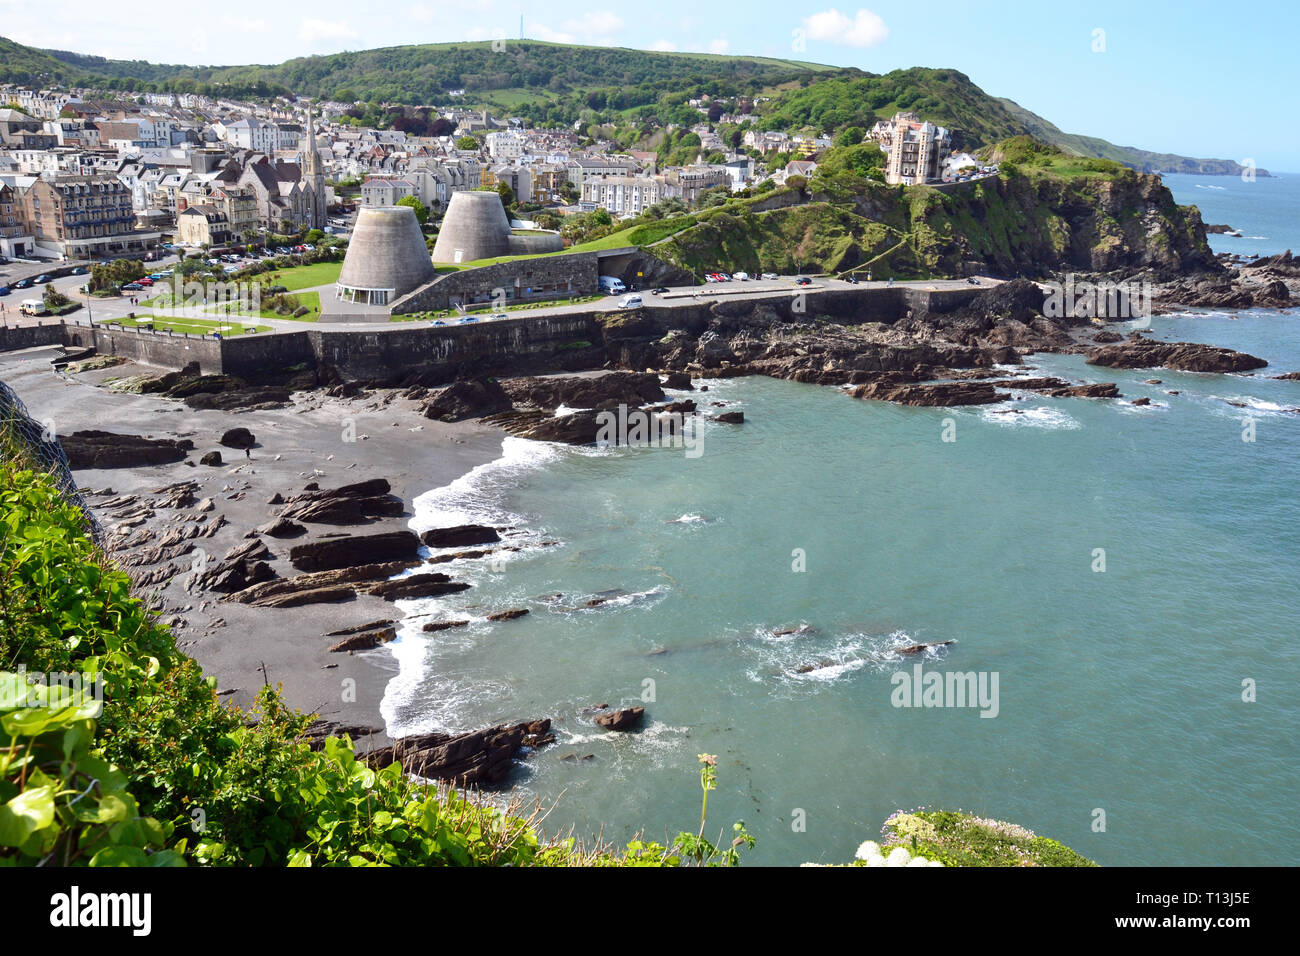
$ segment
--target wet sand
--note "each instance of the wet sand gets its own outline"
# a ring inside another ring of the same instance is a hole
[[[321,392],[297,392],[287,408],[241,412],[192,410],[178,400],[110,391],[98,385],[108,379],[168,371],[134,364],[60,377],[49,366],[53,348],[0,354],[0,377],[20,395],[32,416],[64,434],[91,429],[194,441],[186,461],[157,466],[76,470],[73,476],[110,537],[127,509],[102,507],[118,495],[142,495],[176,482],[197,481],[196,497],[214,502],[205,527],[222,516],[226,523],[211,537],[194,540],[215,561],[244,541],[246,532],[271,520],[278,508],[267,503],[277,493],[288,499],[314,480],[323,489],[383,477],[406,505],[405,515],[350,526],[307,524],[308,534],[292,539],[261,538],[275,557],[265,559],[281,578],[296,574],[287,557],[291,546],[330,536],[368,534],[409,528],[414,498],[500,456],[503,432],[471,422],[447,424],[424,419],[413,402],[392,391],[371,392],[354,399],[328,398]],[[172,621],[178,645],[214,677],[224,698],[246,706],[266,681],[281,685],[288,704],[344,728],[379,728],[360,748],[386,744],[379,708],[387,682],[398,667],[385,647],[350,653],[330,653],[327,648],[341,639],[326,633],[375,621],[402,618],[394,603],[364,593],[345,603],[262,609],[222,600],[218,593],[185,589],[193,553],[171,561],[181,569],[168,583],[143,589],[161,595],[163,621]],[[156,533],[151,545],[168,530],[196,517],[196,509],[160,508],[131,534],[147,528]],[[250,455],[217,444],[224,430],[247,427],[257,438]],[[220,451],[224,464],[214,467],[197,464],[206,451]]]

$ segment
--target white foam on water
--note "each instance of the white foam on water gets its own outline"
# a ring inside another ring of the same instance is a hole
[[[512,525],[522,523],[524,518],[507,510],[501,502],[505,493],[515,486],[523,475],[538,470],[559,459],[565,454],[566,446],[508,436],[503,440],[501,457],[476,467],[447,485],[425,493],[414,500],[411,527],[417,531],[464,524]]]
[[[1007,402],[997,405],[988,406],[979,414],[982,421],[1007,427],[1018,428],[1037,428],[1049,430],[1074,430],[1082,427],[1081,423],[1062,409],[1046,406],[1002,412],[998,409],[1014,409],[1015,405]]]

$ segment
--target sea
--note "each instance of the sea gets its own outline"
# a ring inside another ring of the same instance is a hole
[[[392,735],[553,717],[558,744],[521,761],[511,784],[548,809],[545,832],[622,843],[637,836],[663,842],[700,824],[699,754],[717,755],[718,790],[709,796],[707,836],[729,840],[736,820],[758,839],[746,861],[771,865],[846,862],[895,810],[948,807],[1015,822],[1110,866],[1290,864],[1300,858],[1300,829],[1295,812],[1300,689],[1300,383],[1269,376],[1300,370],[1300,311],[1189,312],[1152,319],[1153,338],[1205,342],[1254,353],[1270,363],[1256,374],[1217,375],[1088,367],[1080,355],[1031,355],[1032,373],[1118,384],[1125,400],[1054,399],[1021,390],[999,405],[957,409],[913,408],[853,399],[838,389],[760,378],[714,380],[690,398],[745,412],[744,425],[702,424],[695,448],[576,448],[505,438],[501,458],[416,499],[415,529],[478,521],[508,528],[509,551],[454,565],[469,592],[401,604],[409,617],[391,648],[401,665],[381,708]],[[1300,248],[1300,176],[1255,181],[1170,175],[1175,198],[1243,231],[1247,238],[1211,237],[1215,249],[1266,254]],[[583,711],[599,704],[646,707],[638,733],[605,732]],[[468,627],[423,634],[429,619],[470,620]],[[490,612],[527,607],[526,618],[489,623]],[[899,649],[950,641],[912,654]]]

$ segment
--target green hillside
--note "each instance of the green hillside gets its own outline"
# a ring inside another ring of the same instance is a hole
[[[1216,175],[1239,175],[1243,168],[1237,161],[1221,159],[1197,159],[1169,153],[1157,153],[1132,147],[1118,146],[1100,138],[1066,133],[1050,122],[1025,109],[1010,99],[1002,98],[997,100],[1017,122],[1023,125],[1026,132],[1038,139],[1056,146],[1068,154],[1111,159],[1145,172],[1171,172]],[[1256,175],[1268,176],[1267,170],[1256,170]]]
[[[909,110],[952,130],[957,148],[971,150],[1026,133],[1072,154],[1115,160],[1142,170],[1234,174],[1242,169],[1234,161],[1197,159],[1118,146],[1101,139],[1070,134],[1012,101],[988,95],[957,69],[911,68],[878,76],[858,70],[788,59],[579,46],[538,41],[471,42],[423,44],[295,58],[276,65],[190,66],[107,59],[65,51],[33,49],[0,37],[0,82],[46,85],[58,83],[110,91],[170,91],[252,98],[297,95],[373,104],[365,115],[379,123],[401,114],[400,109],[384,113],[374,103],[408,106],[447,102],[456,90],[460,104],[506,111],[540,125],[628,121],[686,122],[696,114],[682,112],[685,99],[705,94],[726,97],[771,93],[772,99],[761,106],[764,127],[783,129],[813,128],[832,134],[849,127],[865,127],[900,110]]]

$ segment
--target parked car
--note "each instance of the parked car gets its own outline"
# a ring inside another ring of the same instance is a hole
[[[20,312],[25,315],[36,316],[48,314],[48,310],[45,305],[43,299],[26,299],[21,302],[20,308]]]
[[[775,280],[779,278],[777,274],[768,272],[761,274],[761,279],[766,280]]]
[[[147,276],[134,281],[137,284],[144,287],[149,287],[154,284],[154,280]]]
[[[843,280],[844,281],[851,284],[858,284],[859,280],[856,275],[850,274],[844,277]]]
[[[651,290],[651,294],[660,294],[667,293],[671,290],[667,287],[661,287],[663,286]]]
[[[640,294],[633,293],[624,296],[619,303],[619,308],[625,309],[630,308],[637,308],[643,306],[643,300]]]
[[[30,288],[33,284],[31,278],[25,278],[14,283],[14,288],[19,289],[23,289]]]
[[[737,281],[747,281],[751,278],[748,273],[744,272],[740,272],[733,274],[732,278]]]
[[[143,291],[144,287],[136,282],[131,282],[121,286],[121,292],[128,293]]]
[[[806,286],[810,285],[812,280],[807,277],[800,277],[795,280],[797,285],[802,286]]]
[[[7,286],[0,286],[0,296],[7,296],[11,294],[11,289]]]
[[[46,284],[53,281],[53,277],[48,274],[42,274],[35,279],[36,284]]]
[[[720,272],[715,274],[718,276],[717,281],[724,282],[731,281],[731,276],[725,273]]]
[[[435,326],[444,326],[447,324],[445,321],[438,319],[440,320],[433,320],[432,325]]]
[[[73,269],[71,274],[76,275],[83,275],[88,274],[88,270],[84,267],[77,267]]]
[[[499,320],[511,318],[508,314],[504,312],[497,312],[487,316],[491,320]]]
[[[466,316],[461,319],[462,324],[466,323],[470,323],[477,322],[478,320],[477,316]]]
[[[981,284],[979,278],[975,277],[967,277],[967,284],[977,285]]]

